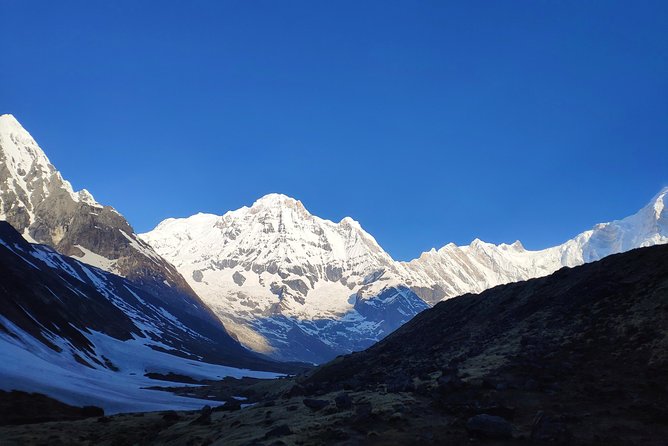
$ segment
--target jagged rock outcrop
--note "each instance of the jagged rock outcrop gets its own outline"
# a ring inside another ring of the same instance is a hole
[[[28,240],[48,245],[63,254],[75,257],[86,263],[126,277],[161,299],[211,323],[218,324],[217,320],[199,299],[177,270],[137,236],[127,220],[113,208],[99,204],[86,189],[75,192],[70,184],[51,163],[37,143],[12,115],[0,115],[0,220],[6,220]]]

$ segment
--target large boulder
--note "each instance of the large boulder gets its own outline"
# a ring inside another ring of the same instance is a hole
[[[481,414],[473,417],[467,421],[466,428],[469,433],[473,435],[485,438],[498,439],[507,439],[512,438],[513,426],[504,418],[497,416],[485,414]]]

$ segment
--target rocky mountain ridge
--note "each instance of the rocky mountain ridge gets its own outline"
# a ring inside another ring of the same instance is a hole
[[[52,164],[34,139],[11,114],[0,115],[0,219],[8,222],[29,241],[49,245],[63,254],[77,258],[84,262],[129,279],[172,305],[179,305],[184,311],[215,324],[219,323],[174,267],[137,236],[127,220],[112,207],[100,205],[86,189],[76,192]]]
[[[505,244],[496,245],[476,239],[468,246],[457,246],[451,243],[438,250],[432,250],[409,262],[402,263],[405,269],[406,284],[427,301],[432,304],[445,299],[468,293],[478,293],[497,285],[548,275],[565,266],[571,267],[598,260],[609,255],[627,251],[636,248],[668,243],[668,187],[662,189],[649,203],[636,213],[623,219],[595,225],[592,229],[583,232],[560,245],[537,251],[526,250],[519,241],[509,245]]]
[[[246,347],[281,357],[319,362],[338,353],[364,348],[395,329],[430,304],[466,293],[477,293],[498,285],[548,275],[565,266],[572,267],[637,247],[668,243],[668,213],[664,204],[668,191],[666,187],[637,213],[622,220],[599,224],[558,246],[537,251],[526,250],[521,243],[494,245],[477,239],[467,246],[447,245],[438,250],[432,250],[409,262],[397,262],[353,219],[346,217],[337,223],[322,219],[309,213],[301,202],[285,195],[271,194],[261,198],[252,205],[223,215],[199,214],[183,219],[167,219],[150,232],[139,236],[173,264],[202,298]],[[305,349],[314,353],[299,357]]]

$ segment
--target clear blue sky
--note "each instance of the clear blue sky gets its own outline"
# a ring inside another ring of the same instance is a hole
[[[348,214],[358,220],[396,258],[407,259],[448,242],[466,244],[476,237],[497,243],[521,239],[529,249],[557,244],[598,222],[626,216],[641,207],[668,182],[668,2],[624,1],[376,1],[54,1],[0,0],[0,113],[13,113],[36,138],[51,159],[76,188],[88,187],[98,200],[118,208],[141,233],[169,216],[186,216],[200,211],[220,213],[246,205],[268,192],[281,192],[301,199],[312,213],[337,221]]]

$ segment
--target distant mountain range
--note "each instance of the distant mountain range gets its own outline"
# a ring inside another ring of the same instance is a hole
[[[495,245],[476,240],[468,246],[447,245],[409,262],[397,262],[351,217],[335,223],[310,214],[298,200],[279,194],[269,194],[251,205],[222,215],[199,214],[183,219],[167,219],[150,232],[137,236],[128,222],[111,207],[98,204],[88,191],[74,192],[32,138],[10,114],[0,116],[0,219],[6,220],[29,241],[49,245],[60,253],[127,279],[143,291],[151,295],[172,314],[188,315],[192,320],[215,328],[221,339],[229,334],[249,349],[281,359],[321,363],[337,355],[368,347],[438,301],[468,293],[477,293],[497,285],[547,275],[565,266],[574,266],[637,247],[668,243],[668,213],[664,204],[668,189],[661,190],[648,205],[629,218],[595,226],[561,245],[538,251],[526,251],[520,243]]]
[[[439,249],[424,253],[417,259],[404,263],[406,284],[431,304],[466,293],[478,293],[498,285],[548,275],[563,267],[571,267],[598,260],[609,255],[626,251],[636,248],[668,243],[668,187],[663,189],[644,207],[635,214],[620,220],[598,224],[560,245],[537,251],[526,250],[519,241],[509,244],[494,245],[476,239],[470,245],[460,247],[451,243]]]
[[[668,243],[668,208],[664,205],[668,192],[666,187],[637,213],[622,220],[599,224],[558,246],[538,251],[528,251],[519,243],[495,245],[475,240],[468,246],[449,244],[438,250],[432,250],[409,262],[395,262],[358,223],[347,216],[337,224],[310,214],[300,201],[280,194],[269,194],[251,205],[222,215],[199,214],[183,219],[167,219],[150,232],[139,235],[162,256],[174,264],[193,288],[244,345],[282,359],[322,362],[337,354],[362,349],[379,340],[424,309],[442,300],[468,293],[477,293],[498,285],[548,275],[563,267],[572,267],[633,248]]]

